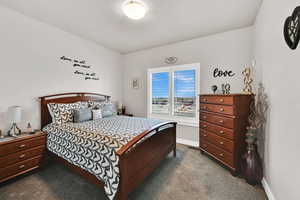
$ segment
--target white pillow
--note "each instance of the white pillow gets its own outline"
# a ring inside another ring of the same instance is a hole
[[[95,120],[103,118],[102,117],[102,110],[100,109],[96,109],[92,110],[92,119]]]

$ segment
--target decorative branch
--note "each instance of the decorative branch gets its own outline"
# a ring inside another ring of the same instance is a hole
[[[263,127],[266,122],[266,113],[268,109],[267,96],[265,93],[262,83],[259,83],[258,91],[256,99],[250,104],[251,113],[248,118],[250,126],[251,127],[258,129]]]

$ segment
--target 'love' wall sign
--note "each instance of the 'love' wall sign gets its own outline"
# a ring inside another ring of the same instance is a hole
[[[215,68],[213,72],[213,76],[214,78],[223,77],[232,77],[236,74],[231,70],[224,70],[217,68]]]
[[[86,60],[72,59],[65,56],[61,56],[60,59],[67,62],[70,62],[75,71],[74,72],[75,75],[83,76],[84,80],[99,80],[99,77],[97,77],[95,72],[90,72],[91,68],[91,66],[86,64]]]

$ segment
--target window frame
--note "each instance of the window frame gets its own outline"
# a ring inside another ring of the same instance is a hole
[[[165,67],[148,68],[147,79],[148,79],[147,96],[147,117],[150,118],[155,118],[159,119],[176,121],[179,125],[181,125],[197,127],[199,126],[199,105],[200,83],[200,63],[195,63],[191,64],[177,65]],[[174,100],[175,89],[174,86],[174,72],[177,71],[184,71],[187,70],[195,70],[195,82],[196,106],[195,117],[190,117],[174,116],[174,107],[175,109]],[[152,113],[152,74],[155,73],[160,73],[163,72],[168,72],[169,74],[169,114],[158,114]]]

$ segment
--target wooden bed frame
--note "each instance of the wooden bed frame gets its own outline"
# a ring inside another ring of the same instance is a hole
[[[117,195],[115,199],[122,200],[127,200],[130,193],[143,182],[143,181],[153,170],[157,168],[162,160],[172,151],[175,158],[176,155],[176,122],[170,123],[161,123],[142,133],[134,138],[120,149],[116,152],[120,159],[119,165],[120,171],[120,181]],[[98,101],[106,101],[110,99],[110,96],[93,93],[64,93],[62,94],[58,94],[40,97],[41,105],[41,124],[42,128],[53,121],[52,120],[47,105],[49,103],[72,103],[80,101],[87,101],[91,100]],[[72,170],[85,178],[92,183],[97,185],[103,188],[103,183],[93,175],[86,171],[49,152],[49,155]],[[138,142],[148,135],[155,130],[158,132],[139,143]],[[160,127],[167,125],[171,123],[173,127],[159,131]]]

